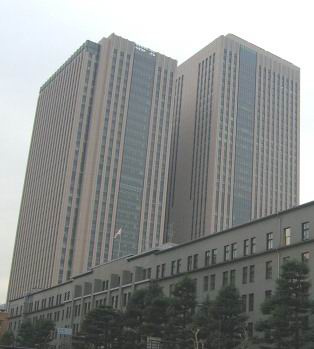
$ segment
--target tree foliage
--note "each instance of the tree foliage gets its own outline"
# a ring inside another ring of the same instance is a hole
[[[31,347],[34,346],[38,346],[44,349],[52,339],[53,332],[55,328],[54,322],[46,319],[47,320],[38,320],[33,324],[31,321],[27,320],[22,323],[19,329],[17,337],[17,342],[19,345]]]
[[[10,329],[8,330],[1,336],[0,340],[0,344],[3,345],[9,345],[7,346],[14,344],[15,339],[14,336],[13,332]]]
[[[308,264],[294,260],[290,260],[283,264],[280,277],[277,281],[276,290],[274,295],[263,303],[261,308],[262,312],[266,317],[258,323],[256,329],[263,333],[263,337],[258,341],[261,343],[261,348],[294,349],[306,348],[308,344],[313,342],[310,336],[311,331],[308,320],[313,307],[313,305],[309,298],[310,281],[308,280],[309,274]]]
[[[90,311],[87,315],[85,319],[82,324],[80,335],[84,337],[84,342],[91,344],[96,348],[103,345],[104,349],[110,348],[121,348],[122,339],[123,319],[121,312],[117,311],[110,307],[103,306]]]

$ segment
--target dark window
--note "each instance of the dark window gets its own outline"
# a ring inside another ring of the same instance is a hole
[[[247,310],[247,295],[242,295],[241,299],[242,307],[242,312],[246,312]]]
[[[301,226],[302,228],[302,240],[305,241],[303,240],[308,240],[310,237],[309,222],[303,222]]]
[[[205,266],[206,267],[210,265],[210,250],[206,250],[208,251],[205,251],[205,264],[204,262]]]
[[[160,265],[157,265],[156,268],[156,279],[159,279],[160,277]]]
[[[208,276],[204,276],[203,281],[203,290],[204,292],[208,291],[209,282],[209,278]]]
[[[235,286],[236,278],[236,270],[231,270],[230,273],[230,284],[234,286]]]
[[[249,295],[249,303],[248,310],[250,311],[254,311],[254,294],[252,293],[250,294]]]
[[[178,259],[177,262],[177,273],[180,273],[181,265],[181,259]]]
[[[249,338],[252,338],[253,336],[253,324],[252,322],[248,322],[247,325],[247,333]]]
[[[165,276],[165,272],[166,264],[162,264],[161,267],[161,278],[164,278]]]
[[[248,277],[248,268],[246,265],[244,268],[243,266],[242,273],[242,283],[245,284],[247,283]]]
[[[230,259],[230,245],[225,245],[224,248],[224,261],[226,261]]]
[[[175,271],[176,261],[172,261],[171,264],[171,275],[174,275]]]
[[[198,254],[195,254],[193,257],[193,269],[197,269],[198,267]]]
[[[254,282],[255,276],[255,267],[254,265],[250,265],[249,270],[249,279],[250,283]]]
[[[212,264],[216,264],[217,262],[217,249],[212,249],[211,254],[211,262]]]
[[[265,293],[265,300],[269,300],[271,298],[272,294],[272,290],[266,290]]]
[[[272,279],[272,261],[267,261],[266,263],[265,274],[265,278],[268,279]]]
[[[223,272],[223,279],[222,286],[227,286],[228,284],[228,271],[224,271],[226,272]]]
[[[215,274],[211,274],[210,277],[210,289],[213,290],[215,289],[216,280],[216,276]]]
[[[266,236],[266,249],[269,250],[273,248],[273,233],[271,232],[269,233],[267,233]]]
[[[231,246],[231,259],[235,259],[237,256],[237,243],[232,243]]]
[[[256,238],[255,237],[251,238],[251,240],[250,253],[252,254],[256,253]]]
[[[190,271],[192,270],[192,256],[188,256],[187,265],[187,270]]]
[[[246,256],[249,254],[249,239],[245,239],[244,241],[243,250],[243,255]]]

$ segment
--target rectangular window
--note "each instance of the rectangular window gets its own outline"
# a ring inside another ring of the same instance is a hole
[[[243,255],[246,256],[249,254],[249,239],[245,239],[244,241],[243,250]]]
[[[205,264],[204,262],[205,266],[206,267],[210,265],[210,250],[206,250],[208,251],[205,251]]]
[[[156,268],[156,279],[159,279],[160,277],[160,265],[157,265]]]
[[[210,277],[210,288],[211,290],[215,290],[216,280],[216,274],[211,274]]]
[[[236,270],[231,270],[230,273],[230,284],[234,286],[235,286],[236,280]]]
[[[265,278],[268,279],[272,279],[272,261],[267,261],[265,267],[266,265],[265,270]]]
[[[177,262],[177,273],[180,273],[181,271],[181,259],[178,259]]]
[[[272,294],[272,290],[266,290],[265,293],[265,300],[269,300],[271,298]]]
[[[247,325],[247,334],[249,338],[252,338],[253,336],[253,322],[248,322]]]
[[[243,284],[247,284],[248,276],[248,268],[246,265],[244,268],[243,266],[242,273],[242,282]]]
[[[192,269],[192,256],[188,256],[187,265],[187,271],[191,271]]]
[[[194,270],[198,268],[198,254],[195,254],[193,257],[193,268]]]
[[[208,291],[209,282],[209,278],[208,276],[204,276],[203,281],[203,291],[206,292]]]
[[[166,264],[162,264],[161,267],[161,278],[164,278],[165,276],[165,272]]]
[[[302,240],[305,241],[303,240],[308,240],[310,238],[309,233],[310,233],[309,226],[309,222],[303,222],[301,226],[302,230]]]
[[[266,249],[269,250],[273,248],[273,233],[271,232],[269,233],[267,233],[266,236]]]
[[[307,263],[309,262],[310,255],[309,251],[305,251],[307,252],[303,252],[301,255],[302,262]]]
[[[242,295],[241,298],[242,308],[242,312],[246,312],[247,310],[247,295]]]
[[[235,259],[237,256],[237,243],[232,243],[231,246],[231,259]]]
[[[250,311],[254,311],[254,293],[250,293],[252,294],[249,294],[249,303],[248,310]]]
[[[284,246],[286,246],[290,245],[291,241],[291,228],[289,227],[285,228],[284,227],[283,236],[283,242]]]
[[[211,262],[212,264],[216,264],[217,262],[217,249],[212,249],[211,254]]]
[[[176,261],[175,260],[171,262],[171,275],[174,275],[175,273]]]
[[[251,254],[255,254],[256,252],[256,238],[254,237],[249,241],[251,241],[250,252]]]
[[[147,279],[151,279],[151,268],[147,268]]]
[[[230,259],[230,245],[225,245],[224,248],[224,261],[226,261]]]
[[[223,287],[228,285],[228,271],[224,271],[226,272],[223,272],[223,276],[222,285]]]
[[[254,265],[250,265],[249,268],[249,279],[250,283],[254,282],[255,276],[255,267]]]

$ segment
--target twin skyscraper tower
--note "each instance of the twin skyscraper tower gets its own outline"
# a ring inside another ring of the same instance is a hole
[[[178,67],[176,61],[113,34],[97,43],[87,41],[74,53],[40,89],[22,197],[8,293],[8,301],[22,296],[34,289],[47,288],[63,282],[98,265],[125,255],[141,253],[168,242],[179,243],[221,231],[233,226],[295,206],[299,201],[299,172],[300,72],[298,67],[233,35],[221,36]]]

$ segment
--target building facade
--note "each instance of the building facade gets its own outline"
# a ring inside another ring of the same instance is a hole
[[[167,296],[171,295],[172,288],[182,277],[187,276],[195,280],[198,302],[202,302],[208,297],[213,300],[220,289],[229,284],[235,285],[239,290],[243,305],[243,310],[248,316],[248,326],[253,336],[255,323],[261,318],[260,305],[275,290],[275,282],[279,275],[281,266],[288,258],[306,261],[310,266],[310,281],[314,276],[314,269],[311,262],[314,254],[314,201],[301,206],[245,224],[183,244],[174,246],[162,246],[138,255],[121,258],[99,266],[64,283],[48,289],[30,293],[26,296],[11,301],[9,305],[10,327],[16,334],[23,320],[52,319],[56,324],[55,344],[61,345],[70,339],[58,334],[61,329],[69,329],[68,333],[77,334],[85,316],[90,310],[102,305],[107,305],[124,310],[130,297],[135,290],[148,286],[152,279],[157,280]],[[311,297],[314,298],[314,291],[311,287]]]
[[[171,162],[169,177],[169,185],[167,219],[167,241],[183,242],[220,231],[297,205],[299,201],[299,159],[300,73],[298,67],[272,54],[233,35],[229,34],[218,38],[179,66],[175,83],[174,124],[172,131]]]
[[[170,147],[173,89],[176,67],[176,61],[113,34],[97,43],[87,41],[40,89],[18,223],[8,294],[8,300],[18,297],[35,289],[47,288],[70,279],[74,275],[84,272],[97,265],[126,254],[134,254],[159,245],[163,240]]]

